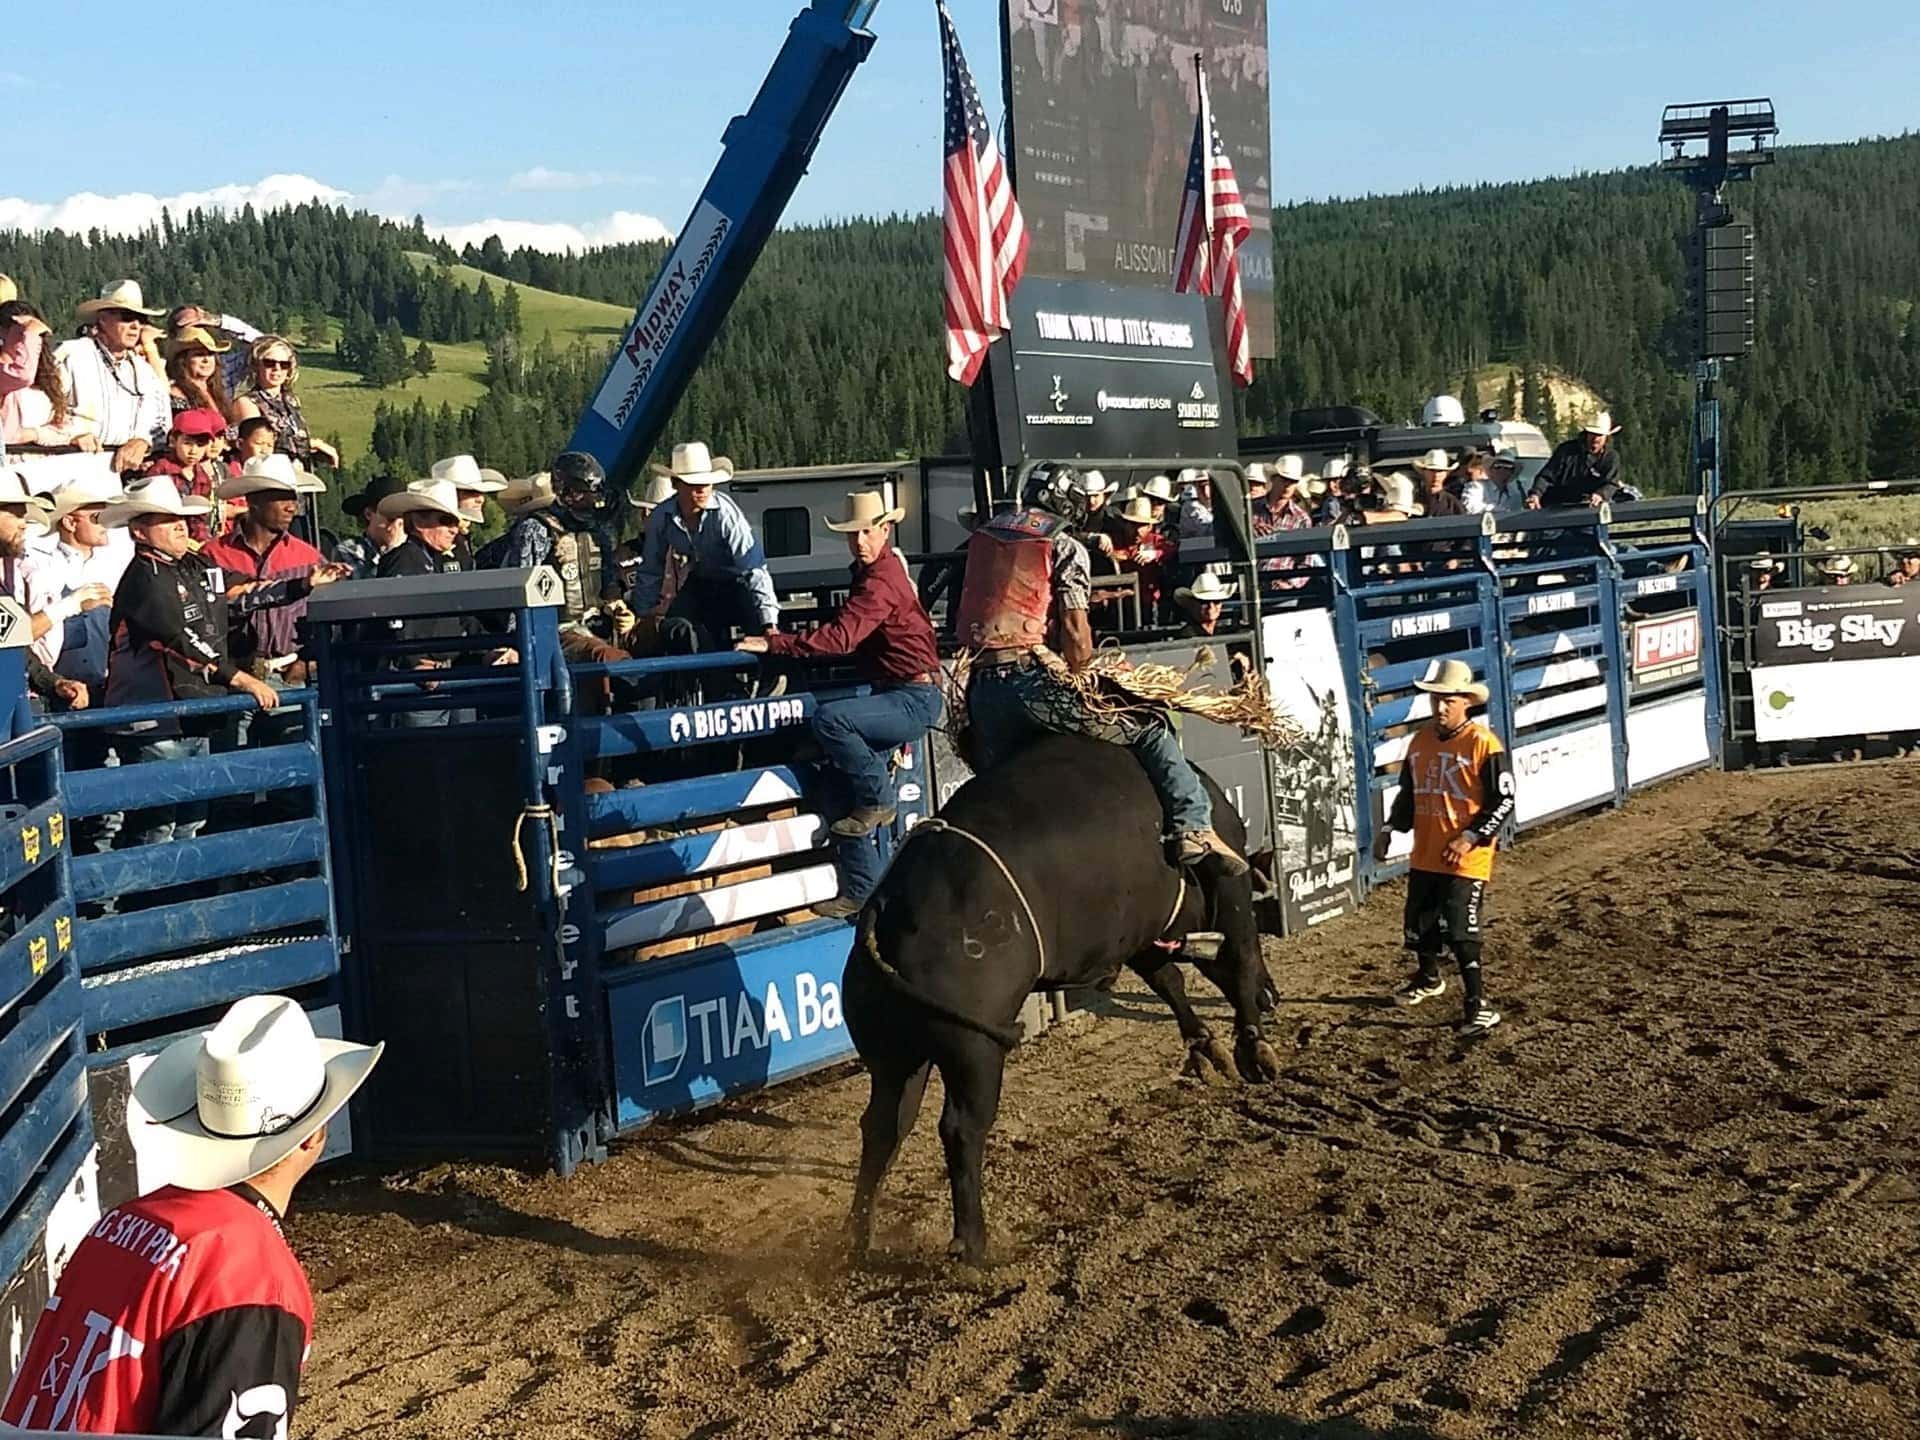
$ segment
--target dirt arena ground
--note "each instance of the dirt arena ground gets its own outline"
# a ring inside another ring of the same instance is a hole
[[[1276,1085],[1214,1091],[1174,1077],[1182,1052],[1170,1018],[1141,988],[1114,995],[1104,1019],[1053,1033],[1016,1057],[987,1165],[995,1264],[980,1273],[946,1268],[947,1202],[930,1104],[884,1198],[876,1265],[851,1271],[840,1253],[866,1081],[847,1073],[640,1137],[572,1183],[476,1165],[327,1179],[303,1197],[292,1235],[316,1282],[319,1327],[297,1429],[307,1435],[601,1437],[1267,1436],[1367,1440],[1500,1436],[1915,1436],[1920,1429],[1920,764],[1691,777],[1638,798],[1633,809],[1536,837],[1507,857],[1495,886],[1489,975],[1508,1024],[1471,1049],[1450,1036],[1457,997],[1408,1013],[1374,1002],[1399,973],[1396,895],[1269,958],[1286,999],[1273,1032],[1288,1067]]]

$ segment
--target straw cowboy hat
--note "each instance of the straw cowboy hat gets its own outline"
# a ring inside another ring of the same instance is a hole
[[[637,498],[632,488],[627,491],[628,504],[636,509],[650,510],[668,502],[674,496],[672,477],[656,470],[648,479],[644,488]]]
[[[1449,472],[1454,468],[1444,448],[1434,448],[1429,450],[1412,463],[1414,469],[1427,472]]]
[[[404,490],[385,497],[378,504],[378,511],[383,517],[392,518],[420,512],[433,512],[455,520],[464,519],[459,507],[459,492],[453,482],[443,479],[413,482]]]
[[[1901,560],[1920,558],[1920,540],[1913,537],[1908,537],[1901,542],[1901,546],[1893,551],[1894,559]]]
[[[668,464],[664,467],[657,465],[650,467],[653,474],[664,476],[678,483],[690,486],[707,486],[728,483],[734,476],[734,464],[728,457],[713,457],[704,442],[684,442],[674,445]]]
[[[1843,554],[1827,555],[1819,562],[1818,569],[1822,575],[1851,575],[1857,566],[1852,556]]]
[[[102,523],[110,526],[128,523],[134,519],[150,516],[185,518],[206,515],[214,503],[207,498],[196,496],[181,497],[172,475],[160,475],[146,480],[128,492],[125,499],[108,506],[101,516]]]
[[[0,505],[19,505],[27,508],[29,521],[45,525],[54,507],[49,500],[32,492],[27,488],[24,478],[18,470],[10,469],[0,469]]]
[[[1076,487],[1081,494],[1090,497],[1109,495],[1114,488],[1101,471],[1093,468],[1079,473]]]
[[[165,311],[146,307],[140,285],[132,279],[121,279],[104,286],[96,298],[81,302],[75,309],[80,319],[87,319],[104,310],[113,309],[129,311],[149,318],[157,318],[164,315]]]
[[[1223,603],[1233,600],[1238,594],[1238,583],[1227,584],[1217,572],[1207,571],[1199,575],[1191,587],[1181,587],[1176,590],[1176,598],[1198,601],[1204,603]]]
[[[59,486],[45,498],[52,503],[48,520],[49,526],[66,516],[92,505],[111,506],[129,498],[107,465],[107,457],[103,455],[99,474],[77,477]]]
[[[449,482],[456,491],[487,494],[503,491],[508,483],[499,471],[481,468],[472,455],[462,454],[433,462],[430,471],[430,480]]]
[[[1619,433],[1621,427],[1615,424],[1610,412],[1604,410],[1599,412],[1583,426],[1583,432],[1590,434],[1611,435]]]
[[[1423,513],[1424,507],[1416,502],[1414,482],[1411,477],[1401,472],[1395,472],[1383,478],[1380,482],[1384,508],[1414,517]]]
[[[366,1079],[385,1048],[317,1037],[306,1013],[293,999],[261,994],[236,1001],[211,1031],[177,1041],[161,1052],[133,1084],[127,1108],[127,1124],[170,1183],[198,1192],[224,1189],[260,1175],[296,1151],[338,1113]]]
[[[232,348],[230,343],[219,339],[203,326],[194,325],[186,327],[164,341],[161,347],[164,355],[169,357],[187,350],[199,349],[216,354],[225,353]]]
[[[830,518],[825,521],[826,528],[837,533],[852,533],[899,522],[904,516],[904,508],[886,509],[884,497],[877,492],[849,492],[840,520]]]
[[[499,503],[508,516],[515,518],[550,508],[557,503],[550,472],[542,471],[530,476],[510,481],[498,496]]]
[[[1173,482],[1167,475],[1160,474],[1152,477],[1141,487],[1141,493],[1149,500],[1164,503],[1174,503],[1178,498]]]
[[[1436,662],[1427,678],[1415,681],[1415,688],[1436,696],[1465,695],[1475,704],[1483,705],[1488,703],[1490,692],[1487,686],[1474,680],[1471,666],[1463,660],[1447,659]]]
[[[306,473],[286,454],[274,453],[250,459],[245,463],[241,475],[223,481],[217,488],[216,494],[220,500],[242,499],[257,494],[269,493],[289,496],[307,493],[301,482]]]
[[[1136,493],[1124,500],[1115,510],[1116,517],[1124,522],[1143,526],[1152,524],[1152,503],[1142,494]]]

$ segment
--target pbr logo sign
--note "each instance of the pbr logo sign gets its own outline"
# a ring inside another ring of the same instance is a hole
[[[667,722],[670,743],[681,744],[758,735],[804,722],[807,718],[805,700],[796,697],[672,711]]]
[[[1690,610],[1671,615],[1638,621],[1632,626],[1631,687],[1636,691],[1699,675],[1701,671],[1699,612]]]

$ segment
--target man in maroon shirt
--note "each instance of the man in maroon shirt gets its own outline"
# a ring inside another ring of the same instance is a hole
[[[805,636],[783,633],[741,639],[736,648],[752,653],[802,658],[853,657],[873,691],[870,695],[822,704],[811,724],[829,763],[844,777],[851,794],[851,812],[833,823],[842,880],[842,896],[813,908],[824,916],[847,917],[857,913],[883,873],[874,831],[896,819],[896,809],[887,757],[899,746],[920,740],[940,719],[943,704],[938,653],[932,626],[905,563],[891,545],[893,527],[904,515],[875,492],[849,493],[845,514],[826,527],[845,536],[854,561],[852,589],[836,620]]]

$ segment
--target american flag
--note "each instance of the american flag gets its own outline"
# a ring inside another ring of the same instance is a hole
[[[989,345],[1010,327],[1008,301],[1024,272],[1029,242],[1021,212],[946,6],[943,0],[938,5],[945,70],[944,206],[945,304],[950,377],[970,387],[977,377]]]
[[[1253,228],[1226,149],[1214,123],[1204,69],[1197,64],[1199,107],[1176,246],[1175,292],[1223,296],[1228,356],[1235,383],[1242,387],[1251,385],[1254,371],[1237,252]]]

